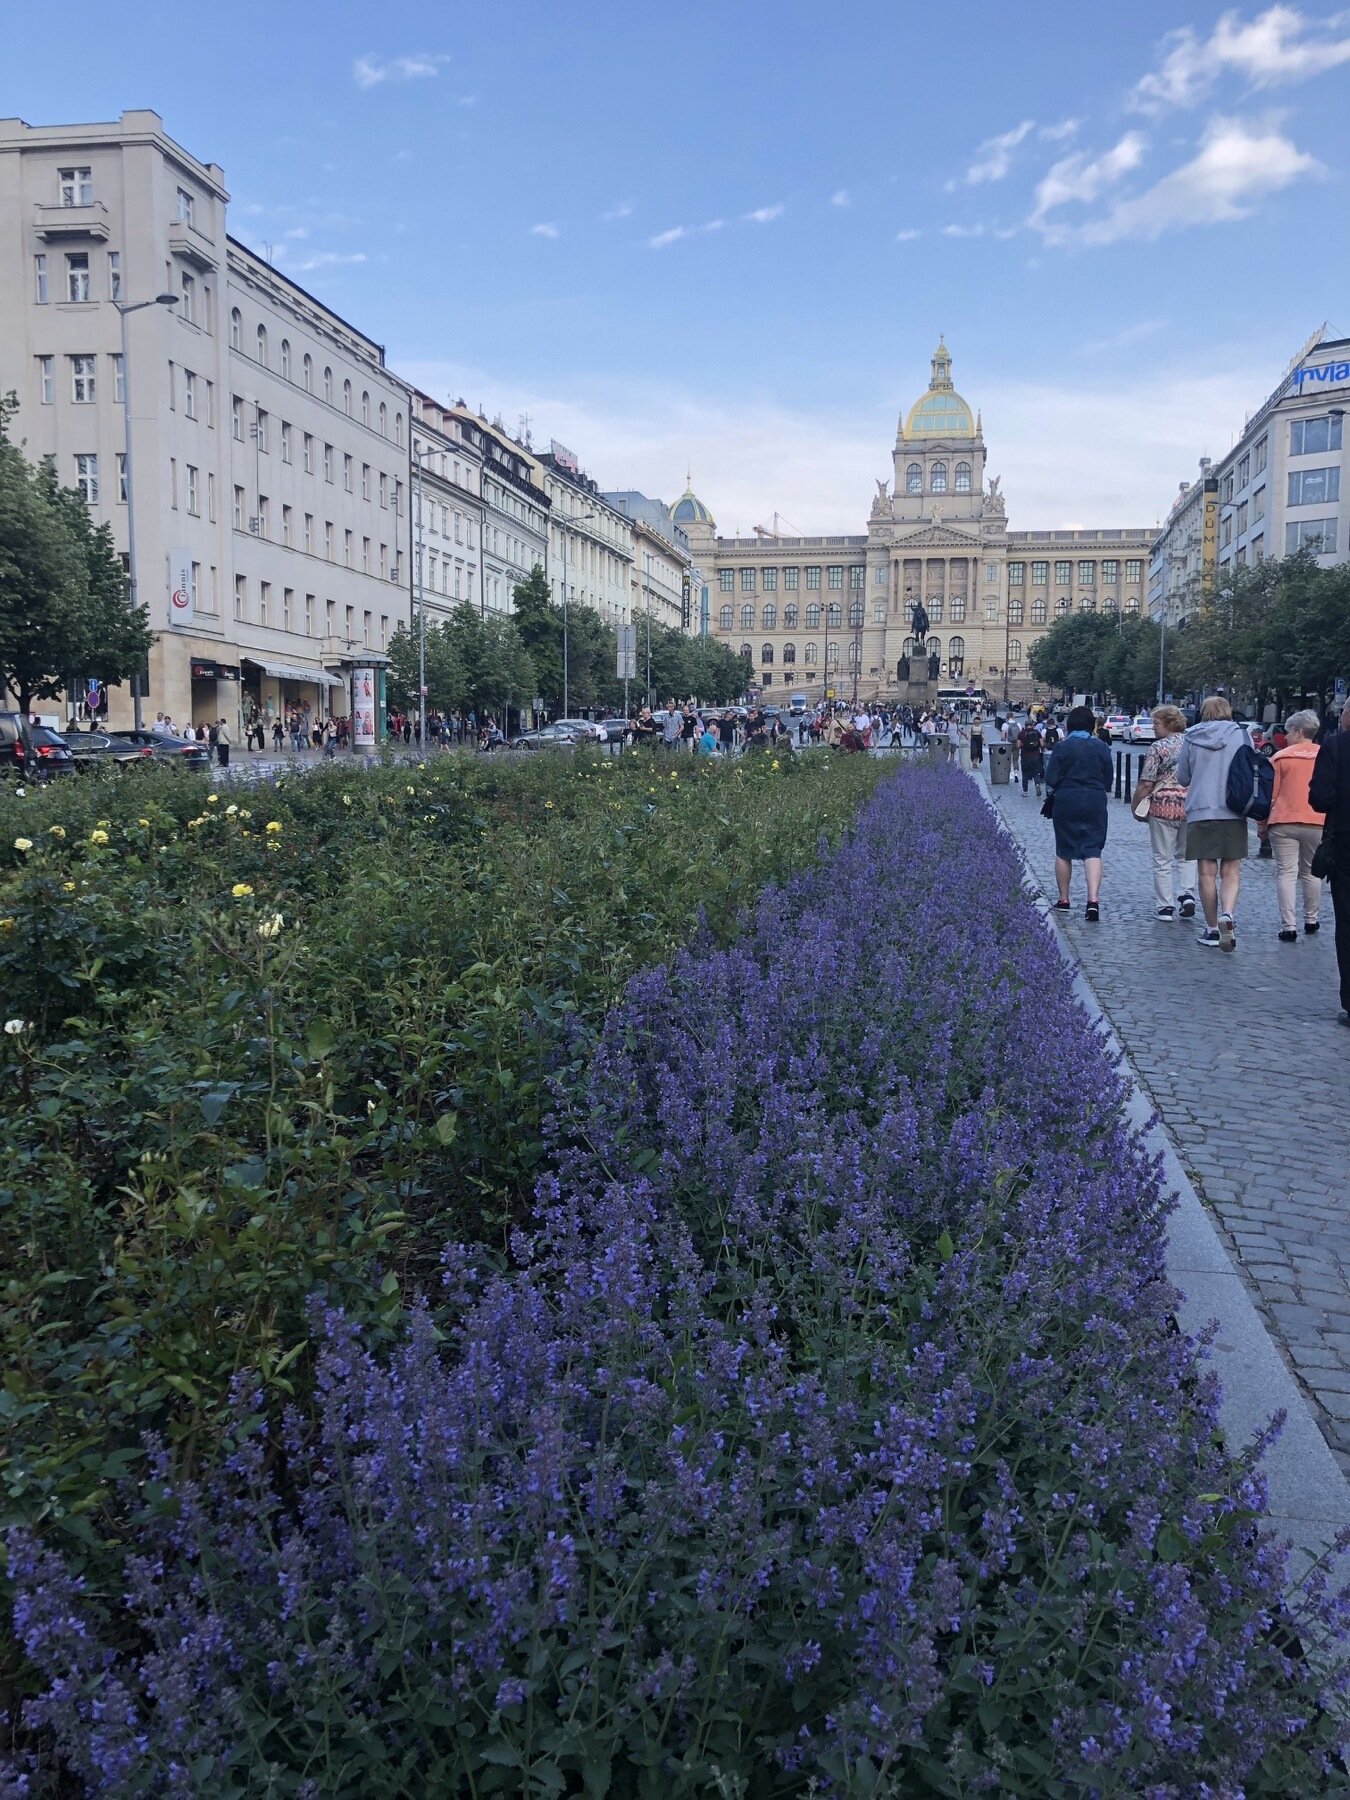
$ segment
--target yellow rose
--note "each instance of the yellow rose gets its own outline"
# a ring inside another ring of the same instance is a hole
[[[238,898],[251,897],[254,891],[252,886],[248,883],[241,882],[234,884],[231,890],[232,897]]]
[[[218,800],[218,795],[214,793],[210,793],[207,798],[208,804],[215,804]]]
[[[74,881],[68,881],[63,884],[63,892],[71,893],[76,891],[76,885]]]
[[[59,825],[53,825],[49,830],[49,834],[58,839],[64,839],[66,835],[65,828]]]
[[[96,827],[89,835],[89,839],[90,843],[98,845],[109,843],[108,831]]]
[[[284,918],[280,912],[276,912],[259,924],[257,928],[257,934],[264,939],[273,939],[280,933],[284,925]]]
[[[226,809],[226,816],[229,817],[236,815],[239,810],[236,804],[230,804]]]
[[[279,821],[273,820],[266,823],[266,830],[267,834],[272,835],[279,834],[282,830],[282,826]]]
[[[15,838],[14,843],[15,850],[27,853],[32,847],[32,841],[26,837],[21,836]]]
[[[0,931],[12,931],[15,927],[15,921],[13,917],[0,918]]]
[[[146,818],[140,818],[137,822],[140,827],[149,829],[150,821]]]
[[[780,762],[775,758],[771,763],[771,770],[776,771],[780,769]]]

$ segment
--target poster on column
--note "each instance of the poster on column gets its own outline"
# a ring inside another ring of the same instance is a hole
[[[375,742],[376,691],[374,669],[359,668],[353,672],[352,681],[353,709],[353,743],[358,746],[373,746]]]
[[[169,613],[171,626],[175,628],[193,628],[195,621],[195,597],[193,585],[193,568],[190,550],[178,547],[169,551]]]

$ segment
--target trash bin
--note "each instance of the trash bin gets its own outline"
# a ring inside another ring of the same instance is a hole
[[[987,745],[991,784],[996,785],[1008,785],[1010,781],[1011,761],[1011,748],[1007,743],[994,742]]]
[[[945,738],[934,736],[928,739],[925,745],[925,749],[928,761],[933,764],[941,764],[947,761],[947,742]]]

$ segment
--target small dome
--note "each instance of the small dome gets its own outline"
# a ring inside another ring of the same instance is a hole
[[[976,433],[973,416],[967,403],[955,392],[952,381],[950,353],[941,337],[932,358],[929,390],[911,410],[904,427],[904,438],[909,439],[974,437]]]
[[[715,530],[715,521],[706,507],[693,492],[687,478],[687,485],[684,493],[672,509],[671,516],[675,523],[682,526],[692,523],[705,525]]]

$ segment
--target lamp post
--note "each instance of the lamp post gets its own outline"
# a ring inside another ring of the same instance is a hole
[[[597,516],[593,511],[578,515],[574,514],[564,515],[564,524],[562,536],[563,566],[563,718],[570,718],[569,699],[570,694],[569,673],[569,581],[568,526],[574,521],[584,524],[594,521]]]
[[[646,620],[646,704],[649,709],[652,702],[651,667],[651,552],[644,552],[645,572],[645,584],[644,593]]]
[[[416,580],[419,623],[419,682],[418,737],[419,750],[425,749],[426,675],[425,655],[426,645],[426,629],[423,575],[423,458],[432,452],[432,446],[425,445],[413,451],[413,459],[416,466]]]
[[[120,318],[122,379],[124,418],[124,447],[123,470],[127,496],[128,568],[128,590],[133,611],[137,603],[137,574],[134,527],[134,486],[132,476],[132,452],[130,364],[127,319],[130,314],[155,306],[172,307],[179,304],[179,297],[170,293],[160,293],[151,300],[130,304],[112,302]],[[142,700],[140,666],[133,672],[132,683],[134,727],[138,730],[142,728]]]

